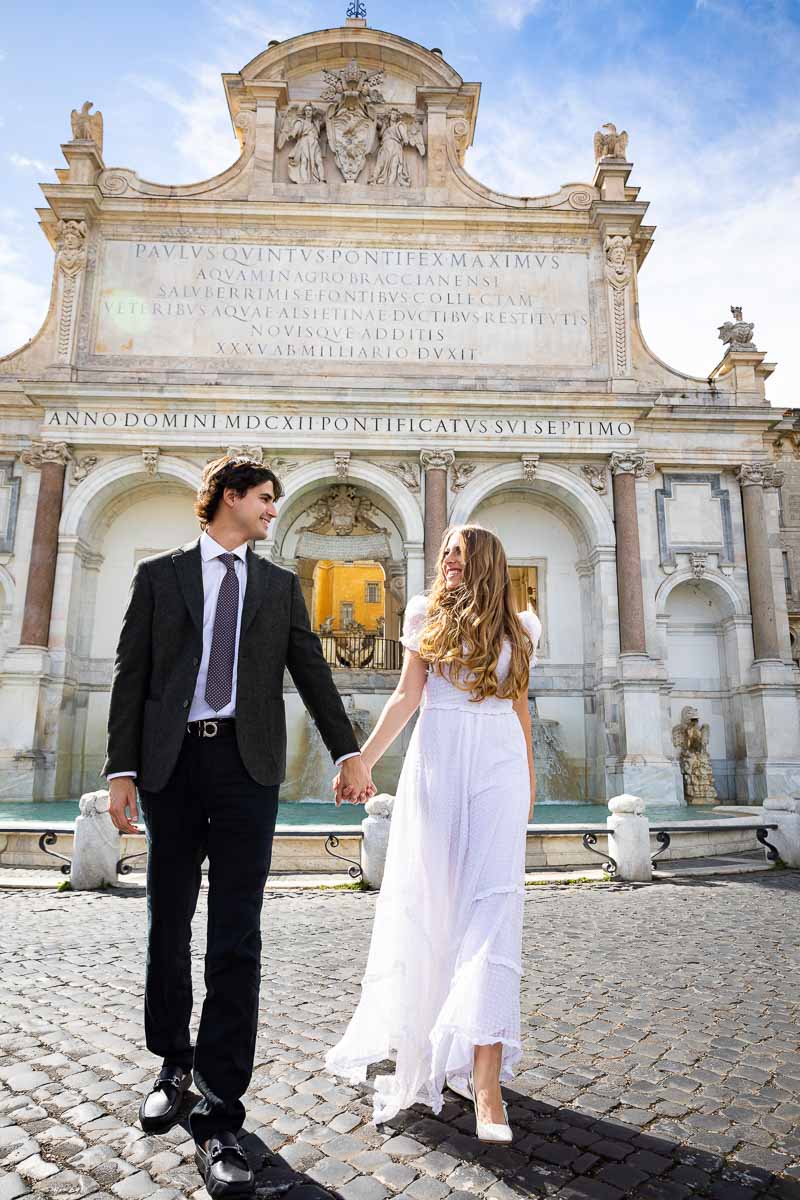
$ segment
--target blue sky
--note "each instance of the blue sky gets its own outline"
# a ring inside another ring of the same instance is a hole
[[[603,0],[499,0],[396,4],[374,0],[368,4],[368,23],[439,48],[464,79],[483,83],[476,139],[465,164],[478,179],[503,191],[530,196],[555,191],[561,183],[592,179],[592,133],[606,119],[629,131],[634,183],[651,205],[646,221],[658,225],[655,244],[640,277],[641,320],[647,342],[670,366],[705,377],[722,356],[716,330],[736,302],[756,325],[756,342],[779,366],[769,385],[769,398],[777,407],[800,406],[795,350],[799,315],[800,259],[795,223],[800,212],[800,2],[796,0],[695,0],[649,3]],[[53,257],[33,210],[43,202],[37,184],[63,163],[58,145],[69,137],[69,111],[90,97],[105,116],[105,164],[135,168],[143,178],[178,183],[204,178],[226,167],[237,156],[219,73],[238,70],[273,39],[342,24],[347,0],[238,3],[141,0],[136,6],[42,0],[33,8],[12,0],[0,36],[0,180],[0,354],[13,350],[37,331],[47,307]]]

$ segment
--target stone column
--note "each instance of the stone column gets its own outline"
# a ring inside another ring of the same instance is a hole
[[[612,453],[611,461],[616,539],[616,558],[618,597],[620,654],[646,655],[646,644],[640,548],[636,496],[636,478],[653,474],[654,466],[647,462],[643,453]]]
[[[61,513],[65,471],[69,456],[68,447],[63,443],[39,443],[30,451],[23,453],[22,458],[28,465],[40,467],[41,473],[21,634],[21,645],[46,648],[49,642],[50,622],[58,548],[58,532]]]
[[[752,618],[752,624],[755,659],[780,660],[780,656],[766,514],[764,503],[764,487],[779,486],[782,481],[782,473],[778,472],[769,463],[745,463],[737,470],[737,477],[741,489],[744,521],[747,565]]]
[[[447,471],[454,461],[454,451],[423,450],[420,454],[420,460],[425,476],[424,528],[425,586],[429,586],[434,577],[438,552],[447,522]]]

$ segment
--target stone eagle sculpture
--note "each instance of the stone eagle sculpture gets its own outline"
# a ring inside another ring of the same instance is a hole
[[[93,113],[89,112],[93,105],[93,101],[85,101],[80,110],[73,109],[71,113],[71,127],[74,140],[86,140],[94,142],[100,153],[102,153],[103,139],[103,117],[100,111]]]
[[[734,319],[733,321],[727,321],[718,327],[718,335],[729,351],[755,351],[756,347],[753,340],[754,324],[743,320],[741,307],[731,305],[731,313]]]
[[[626,159],[628,142],[628,133],[624,131],[618,132],[614,123],[609,123],[604,124],[594,135],[594,152],[596,161],[606,158]]]

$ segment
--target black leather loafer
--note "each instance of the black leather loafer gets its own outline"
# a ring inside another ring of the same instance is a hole
[[[156,1080],[153,1088],[143,1100],[139,1109],[139,1120],[141,1128],[146,1132],[165,1132],[175,1123],[181,1108],[185,1094],[192,1081],[192,1072],[171,1064],[165,1064]]]
[[[245,1153],[234,1134],[229,1132],[222,1132],[211,1137],[204,1147],[198,1144],[196,1148],[195,1161],[208,1193],[212,1197],[239,1197],[253,1194],[255,1185],[254,1174],[249,1164]]]

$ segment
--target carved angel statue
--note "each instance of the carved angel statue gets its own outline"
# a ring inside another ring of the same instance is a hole
[[[92,114],[90,111],[93,106],[93,101],[85,101],[80,110],[71,110],[71,127],[74,140],[86,140],[94,142],[98,150],[102,155],[103,137],[103,120],[102,113],[98,111]]]
[[[278,150],[282,149],[289,139],[295,139],[295,146],[288,160],[288,169],[289,177],[292,182],[301,184],[326,182],[324,166],[320,142],[324,115],[311,104],[305,104],[301,110],[297,105],[287,110],[283,120],[277,143]]]
[[[719,339],[732,351],[755,351],[756,347],[753,339],[754,324],[742,320],[742,307],[732,306],[731,311],[734,320],[726,322],[718,328]]]
[[[690,803],[711,803],[718,799],[708,749],[710,730],[708,724],[701,724],[698,711],[695,707],[687,705],[682,709],[680,723],[674,726],[672,732],[672,743],[680,752],[680,764],[683,777],[685,800]]]
[[[628,140],[628,133],[624,131],[618,132],[614,123],[604,123],[601,130],[597,131],[594,136],[594,146],[595,160],[598,161],[604,158],[626,159]]]
[[[371,182],[380,185],[411,187],[411,181],[404,156],[404,146],[410,146],[417,150],[422,158],[426,151],[421,125],[408,115],[401,114],[397,108],[392,108],[388,113],[378,119],[377,126],[380,145]]]

